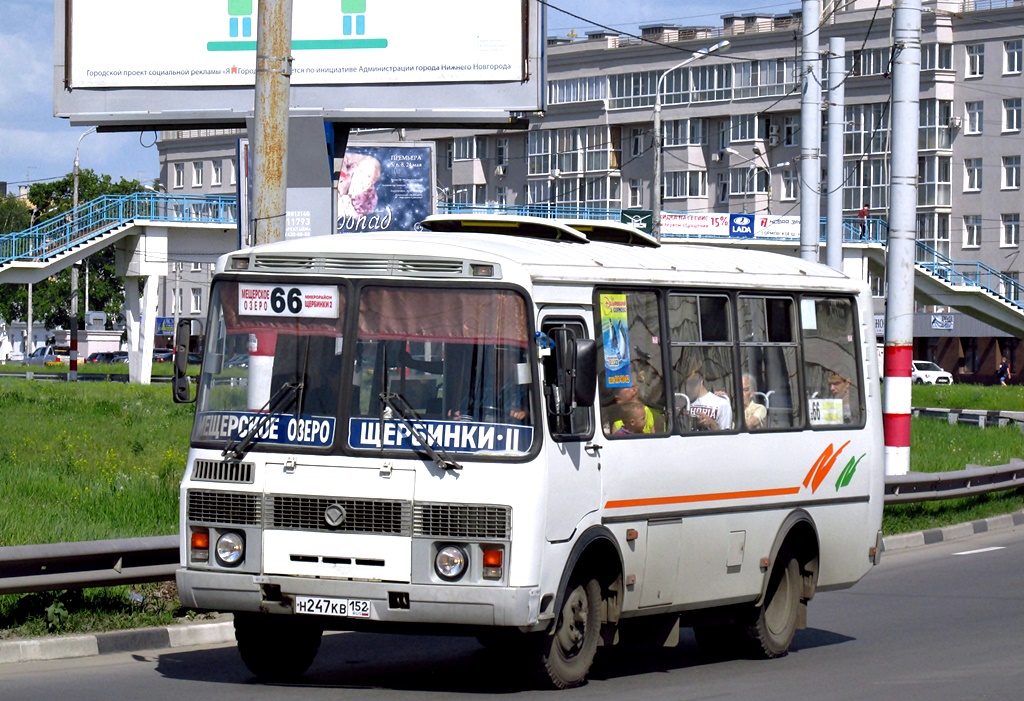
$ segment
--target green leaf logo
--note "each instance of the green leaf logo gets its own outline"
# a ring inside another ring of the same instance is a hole
[[[866,455],[866,453],[856,458],[851,457],[849,461],[841,472],[836,482],[836,491],[838,491],[842,488],[848,486],[852,479],[856,471],[857,466],[862,458]]]

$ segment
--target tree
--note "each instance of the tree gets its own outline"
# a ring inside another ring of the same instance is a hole
[[[90,273],[90,306],[106,311],[109,322],[121,318],[124,299],[124,285],[115,273],[114,249],[108,247],[82,261]],[[70,328],[70,300],[71,296],[70,269],[66,269],[48,279],[35,284],[33,288],[33,317],[49,328],[61,327]],[[36,223],[64,215],[73,208],[74,182],[73,172],[58,180],[34,184],[29,188],[28,199],[36,208]],[[136,180],[121,179],[115,183],[109,175],[99,175],[90,169],[81,169],[79,175],[79,205],[103,195],[124,195],[143,191],[144,187]],[[0,316],[8,320],[27,318],[27,291],[24,285],[0,284]],[[25,206],[28,215],[9,231],[19,231],[28,228],[32,212]],[[81,304],[78,315],[81,328],[86,310]],[[5,209],[0,209],[0,226],[3,222]]]

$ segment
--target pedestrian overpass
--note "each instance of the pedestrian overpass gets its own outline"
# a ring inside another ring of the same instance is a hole
[[[60,217],[47,220],[23,231],[0,236],[0,283],[33,283],[47,278],[110,245],[116,246],[117,274],[125,278],[130,381],[149,383],[157,307],[157,280],[168,273],[168,261],[214,262],[220,254],[239,248],[236,196],[187,196],[164,193],[135,193],[121,196],[106,195],[84,204]],[[914,271],[915,297],[924,304],[950,306],[1013,336],[1024,337],[1024,304],[1021,283],[978,261],[956,261],[917,241]],[[843,220],[844,271],[852,276],[865,278],[869,262],[884,270],[886,262],[886,232],[884,220],[871,220],[863,240],[857,218]],[[533,206],[479,207],[444,203],[446,212],[468,214],[497,213],[578,219],[619,220],[621,209]],[[666,245],[677,242],[758,248],[799,257],[799,242],[791,239],[738,239],[721,236],[671,236],[662,238]],[[821,243],[825,243],[823,221]]]

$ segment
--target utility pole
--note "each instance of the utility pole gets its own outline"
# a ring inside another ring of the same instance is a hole
[[[895,0],[893,20],[893,60],[891,172],[885,326],[883,405],[886,475],[908,474],[910,461],[911,385],[913,339],[914,271],[917,205],[918,141],[921,47],[922,0]]]
[[[287,184],[286,179],[290,80],[292,59],[291,54],[292,0],[258,0],[257,53],[254,98],[254,142],[253,209],[255,240],[257,244],[284,240]]]
[[[829,39],[828,70],[829,92],[827,138],[828,147],[826,205],[826,262],[829,267],[839,271],[843,270],[843,152],[845,109],[845,38],[833,37]]]
[[[802,0],[802,40],[801,73],[803,78],[800,125],[800,171],[801,175],[800,198],[800,256],[802,260],[817,262],[820,233],[820,179],[821,109],[822,93],[818,27],[821,15],[821,0]]]
[[[79,262],[72,264],[71,275],[70,328],[70,344],[68,381],[73,382],[77,381],[78,367],[78,292]],[[74,228],[77,223],[79,198],[79,181],[80,169],[79,154],[81,142],[86,136],[96,131],[96,127],[91,127],[80,135],[76,147],[73,168],[73,205],[70,219],[67,224],[71,229],[69,236],[74,233]]]

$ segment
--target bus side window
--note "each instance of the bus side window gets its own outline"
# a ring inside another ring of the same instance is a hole
[[[673,391],[676,399],[677,431],[684,434],[699,431],[729,431],[737,428],[737,412],[736,381],[733,354],[731,305],[728,297],[721,295],[671,294],[668,299]]]
[[[802,425],[802,403],[792,401],[798,394],[798,345],[796,341],[795,305],[793,299],[783,297],[739,296],[738,306],[743,386],[750,388],[750,393],[744,395],[744,422],[748,430],[786,429]],[[748,402],[763,406],[764,410],[749,406]]]
[[[809,417],[811,426],[862,426],[864,417],[864,401],[857,349],[856,308],[850,298],[816,298],[808,297],[801,300],[800,315],[804,352],[804,370]]]

